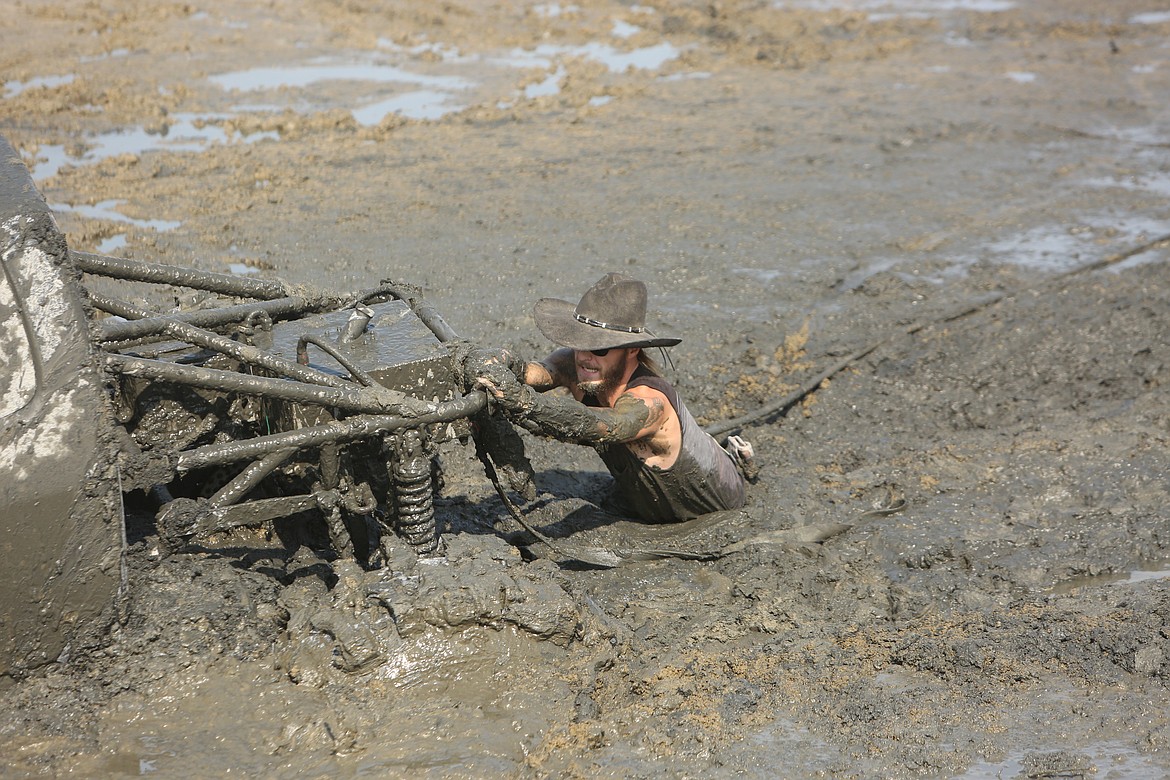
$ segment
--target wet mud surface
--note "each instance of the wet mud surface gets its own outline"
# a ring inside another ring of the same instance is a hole
[[[609,548],[734,549],[714,560],[655,559],[600,570],[557,559],[514,524],[469,448],[445,444],[439,511],[449,559],[421,561],[404,547],[372,573],[264,530],[227,535],[185,555],[162,555],[148,517],[130,515],[129,595],[107,637],[0,691],[0,775],[318,776],[527,777],[1164,777],[1170,770],[1170,524],[1166,470],[1170,213],[1166,213],[1170,17],[1146,2],[796,3],[342,4],[152,4],[112,1],[19,5],[2,17],[0,131],[23,155],[73,249],[348,289],[389,277],[416,284],[462,337],[539,357],[547,350],[529,314],[537,297],[574,298],[610,269],[638,275],[651,287],[651,328],[681,336],[671,377],[702,424],[736,416],[782,396],[849,353],[881,342],[784,415],[746,428],[763,466],[745,510],[675,527],[632,523],[601,511],[609,480],[592,451],[528,437],[539,492],[525,517],[549,537]],[[894,496],[907,503],[896,515],[861,516]],[[775,532],[843,526],[828,538]]]

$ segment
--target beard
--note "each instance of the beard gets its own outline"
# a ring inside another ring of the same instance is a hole
[[[624,373],[625,365],[619,364],[608,368],[602,368],[598,379],[578,382],[576,387],[584,393],[595,397],[606,394],[617,387]]]

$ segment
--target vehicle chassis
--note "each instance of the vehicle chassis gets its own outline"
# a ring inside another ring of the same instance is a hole
[[[338,295],[268,280],[122,259],[75,251],[70,253],[77,269],[91,276],[180,288],[245,301],[167,314],[88,290],[92,308],[111,316],[95,316],[94,324],[111,383],[115,417],[125,432],[119,455],[124,491],[142,490],[161,504],[155,517],[160,540],[172,551],[211,535],[318,510],[325,519],[331,548],[375,567],[385,558],[384,542],[392,530],[422,556],[442,553],[432,499],[439,476],[436,447],[446,439],[466,439],[487,430],[519,439],[488,414],[484,392],[461,393],[458,336],[412,286],[387,281],[366,292]]]

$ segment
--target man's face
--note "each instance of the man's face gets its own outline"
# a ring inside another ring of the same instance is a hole
[[[583,392],[593,395],[601,394],[616,387],[624,377],[627,361],[627,355],[633,350],[617,348],[606,351],[604,355],[599,355],[595,352],[583,351],[574,351],[574,356],[577,374],[578,386]]]

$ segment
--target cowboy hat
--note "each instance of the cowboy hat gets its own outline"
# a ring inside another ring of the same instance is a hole
[[[581,351],[588,351],[617,348],[676,346],[682,339],[655,336],[645,326],[647,291],[645,284],[630,277],[615,273],[608,273],[588,290],[576,306],[568,301],[552,298],[544,298],[535,303],[534,314],[536,324],[543,334],[556,344]]]

